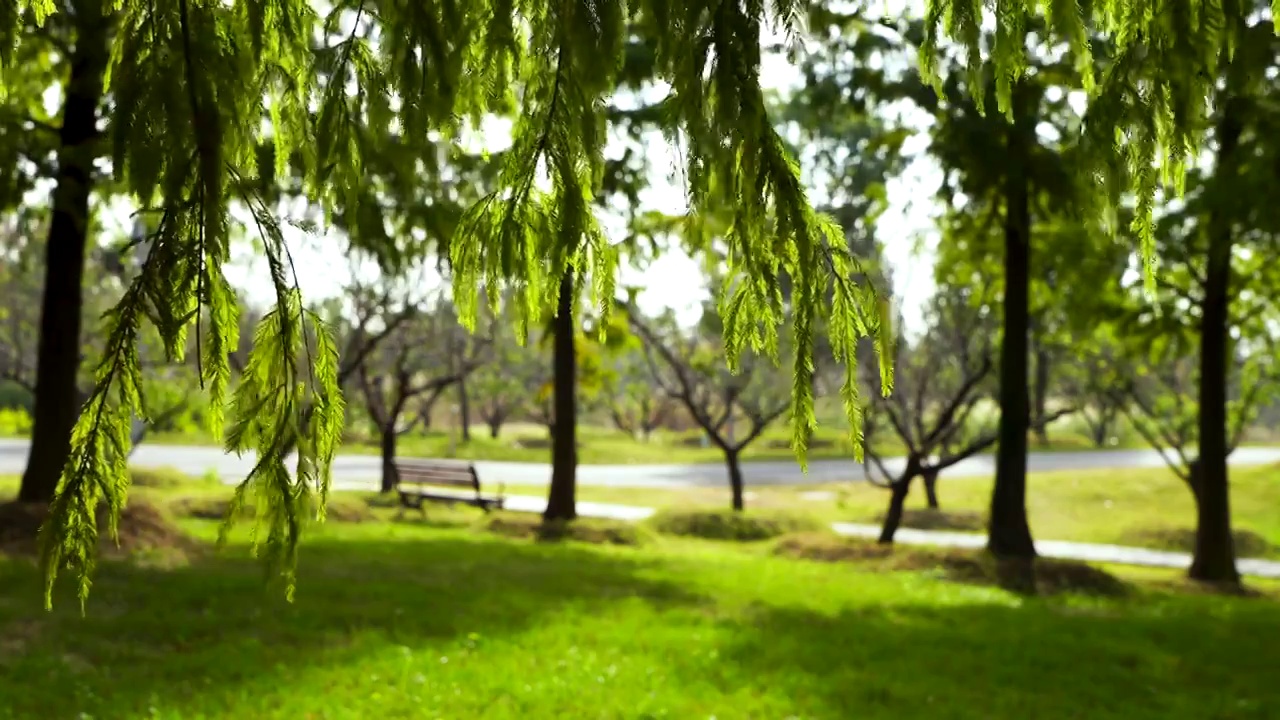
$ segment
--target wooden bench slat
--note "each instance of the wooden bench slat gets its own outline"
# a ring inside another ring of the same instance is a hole
[[[419,469],[432,471],[445,472],[451,472],[463,474],[470,474],[472,470],[471,466],[461,465],[449,465],[425,463],[403,463],[395,462],[396,466],[408,470],[415,470]]]
[[[440,462],[424,461],[420,460],[410,461],[400,461],[396,460],[393,464],[400,468],[407,469],[422,469],[435,470],[445,472],[470,473],[474,471],[474,465]]]
[[[407,472],[399,469],[398,473],[401,478],[405,480],[411,479],[423,482],[462,483],[470,484],[475,482],[475,478],[470,475],[442,475],[434,473],[405,473]]]
[[[474,477],[470,471],[458,471],[450,469],[440,469],[421,467],[398,467],[397,470],[403,474],[425,474],[452,477]]]
[[[393,461],[397,474],[397,489],[402,505],[423,511],[423,502],[430,500],[448,503],[461,503],[474,505],[486,511],[495,508],[501,509],[504,502],[501,492],[496,495],[482,493],[479,477],[472,463],[441,462],[429,460]],[[465,488],[472,492],[463,492],[447,490],[439,486]]]
[[[474,476],[470,473],[463,473],[433,470],[417,468],[397,468],[398,473],[405,476],[418,476],[463,479],[471,480]]]

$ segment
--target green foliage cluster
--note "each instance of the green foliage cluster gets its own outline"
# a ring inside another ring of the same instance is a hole
[[[944,81],[938,71],[942,38],[952,38],[963,48],[970,87],[982,87],[988,59],[994,72],[996,105],[1009,121],[1014,120],[1014,88],[1031,69],[1033,54],[1026,41],[1037,11],[1043,12],[1044,34],[1064,44],[1090,100],[1083,126],[1084,152],[1079,174],[1085,188],[1093,188],[1092,208],[1114,222],[1121,191],[1132,190],[1135,208],[1130,226],[1139,238],[1147,288],[1153,290],[1156,252],[1153,217],[1161,184],[1174,186],[1180,193],[1184,174],[1201,144],[1222,70],[1228,66],[1249,73],[1250,57],[1235,57],[1247,34],[1271,33],[1270,23],[1249,24],[1262,3],[1245,0],[1197,0],[1151,3],[1141,0],[1041,0],[1003,0],[995,4],[996,33],[986,48],[981,27],[985,4],[968,0],[933,0],[927,4],[924,40],[919,53],[922,72],[941,95]],[[972,95],[979,110],[985,110],[983,92]],[[1280,2],[1272,1],[1271,12],[1280,11]],[[1098,60],[1106,61],[1098,78]]]
[[[21,407],[0,408],[0,436],[10,437],[15,436],[23,436],[31,432],[32,422],[31,417],[27,410]]]

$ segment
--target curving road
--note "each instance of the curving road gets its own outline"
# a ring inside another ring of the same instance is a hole
[[[726,481],[726,471],[721,463],[674,465],[580,465],[577,481],[584,485],[624,487],[657,487],[722,486]],[[192,475],[216,471],[227,483],[241,480],[252,468],[253,456],[237,457],[210,446],[139,445],[130,463],[142,467],[173,467]],[[851,460],[825,459],[811,461],[806,475],[794,461],[749,461],[742,465],[747,485],[794,485],[865,479],[862,468]],[[1146,450],[1091,451],[1030,453],[1027,465],[1032,472],[1159,467],[1164,464],[1157,452]],[[550,476],[549,464],[478,461],[476,466],[484,483],[535,486],[548,484]],[[339,455],[334,462],[334,479],[337,486],[353,489],[372,486],[380,476],[380,460],[375,456]],[[28,444],[26,440],[0,439],[0,474],[20,474],[25,466]],[[1234,466],[1280,463],[1280,447],[1247,447],[1236,450],[1231,459]],[[995,472],[992,456],[982,454],[957,464],[947,471],[950,476],[987,476]],[[903,464],[900,459],[887,462],[892,471]]]

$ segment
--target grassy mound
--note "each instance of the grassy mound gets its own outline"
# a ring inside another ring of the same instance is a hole
[[[663,534],[714,540],[746,542],[770,539],[797,532],[815,532],[821,529],[821,523],[810,517],[793,513],[749,511],[744,512],[701,510],[665,510],[657,513],[649,521],[654,529]]]
[[[608,545],[641,546],[652,539],[643,528],[635,524],[618,521],[582,518],[569,522],[558,522],[546,523],[539,516],[531,514],[500,513],[487,516],[479,525],[482,529],[502,536],[543,541],[557,541],[568,540],[593,544]]]
[[[904,509],[901,527],[925,530],[970,531],[979,531],[985,529],[986,523],[984,515],[978,512],[966,511],[954,511],[923,508],[925,509]],[[882,513],[877,518],[877,522],[883,523],[884,517]]]
[[[970,584],[1008,587],[1019,583],[1017,569],[999,562],[984,551],[879,544],[865,539],[844,538],[820,533],[807,533],[784,537],[775,548],[776,555],[827,562],[855,563],[861,568],[877,571],[901,571],[932,572],[952,581]],[[1128,592],[1128,585],[1105,571],[1080,562],[1041,558],[1036,561],[1032,569],[1035,592],[1048,595],[1071,593],[1104,596],[1122,596]]]
[[[194,549],[199,544],[172,523],[168,516],[159,508],[141,499],[133,499],[121,512],[117,527],[117,544],[107,534],[108,527],[105,508],[100,506],[97,515],[97,520],[100,537],[100,552],[107,557],[125,557],[141,552],[172,550],[187,551]],[[37,536],[48,512],[48,504],[7,502],[0,505],[0,553],[15,555],[35,555],[38,551]]]
[[[1192,553],[1195,548],[1195,530],[1188,528],[1176,529],[1145,529],[1125,534],[1132,544],[1159,549]],[[1238,557],[1266,557],[1280,554],[1280,550],[1263,536],[1248,530],[1238,530],[1233,532],[1234,547]]]
[[[221,520],[226,516],[231,499],[227,497],[193,496],[176,497],[168,503],[169,509],[176,517],[209,520]],[[326,521],[348,523],[372,522],[378,519],[368,504],[360,497],[330,497],[326,505]],[[256,508],[252,505],[247,505],[241,510],[240,517],[244,519],[252,519],[256,514]]]
[[[216,476],[193,476],[170,467],[145,468],[129,468],[130,481],[133,486],[157,489],[168,489],[198,485],[208,486],[219,484]]]

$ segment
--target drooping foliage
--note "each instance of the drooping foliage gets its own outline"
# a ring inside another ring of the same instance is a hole
[[[725,237],[737,278],[724,302],[727,354],[734,363],[746,346],[776,354],[782,314],[777,278],[785,272],[795,283],[794,344],[797,429],[813,426],[810,355],[821,297],[834,290],[831,324],[837,355],[851,360],[857,339],[876,332],[879,320],[873,291],[844,281],[857,269],[835,224],[811,210],[792,160],[770,122],[760,85],[761,33],[767,15],[790,27],[801,3],[698,2],[676,5],[655,0],[629,5],[613,0],[446,2],[430,4],[345,0],[321,9],[302,0],[124,0],[110,5],[116,24],[106,88],[114,116],[110,128],[111,168],[148,220],[149,257],[112,315],[98,385],[75,431],[72,451],[44,537],[49,580],[66,563],[80,573],[83,598],[96,542],[91,513],[99,500],[118,510],[125,496],[126,417],[147,407],[140,392],[136,338],[145,321],[158,326],[171,354],[179,355],[189,333],[197,336],[203,379],[215,409],[233,400],[228,450],[256,450],[259,465],[239,491],[266,494],[273,563],[288,572],[307,495],[327,488],[327,465],[342,424],[342,403],[335,377],[337,351],[323,322],[307,311],[295,292],[287,246],[262,191],[263,179],[302,171],[304,194],[328,214],[355,217],[365,197],[363,168],[369,135],[395,125],[407,154],[423,152],[428,137],[456,137],[463,124],[518,105],[511,149],[504,155],[495,190],[463,216],[449,248],[463,320],[474,320],[476,287],[515,286],[528,319],[536,320],[566,267],[589,271],[602,314],[611,308],[616,253],[589,212],[604,168],[605,100],[617,81],[629,30],[652,43],[655,75],[672,87],[661,107],[666,128],[678,132],[688,163],[689,200],[695,216],[727,210],[732,219]],[[228,353],[238,346],[235,296],[223,275],[236,207],[248,212],[266,250],[280,306],[261,323],[243,381],[230,399]],[[80,6],[57,7],[47,0],[6,0],[0,4],[0,62],[8,79],[25,43],[22,27]],[[287,447],[299,448],[298,472],[292,478],[284,465]],[[353,243],[377,235],[345,222]],[[796,432],[798,450],[808,433]]]
[[[1033,15],[1043,16],[1048,34],[1066,46],[1090,100],[1083,133],[1088,161],[1080,164],[1087,187],[1094,189],[1094,208],[1114,224],[1118,193],[1131,190],[1136,208],[1129,227],[1138,235],[1148,291],[1152,288],[1156,255],[1153,215],[1161,185],[1181,191],[1184,173],[1196,159],[1195,153],[1202,145],[1218,79],[1225,64],[1247,61],[1234,53],[1247,26],[1246,20],[1261,8],[1252,0],[995,0],[930,0],[926,3],[925,40],[920,50],[921,71],[941,93],[943,77],[937,72],[940,45],[948,38],[963,47],[970,85],[978,88],[988,60],[996,75],[996,98],[999,111],[1012,119],[1012,92],[1016,82],[1028,72],[1033,51],[1026,42],[1026,32]],[[1105,38],[1106,63],[1098,74],[1092,39],[1099,31]],[[996,20],[994,38],[984,49],[983,10],[990,7]],[[1271,0],[1271,13],[1280,12],[1280,1]],[[984,97],[973,97],[982,110]]]

